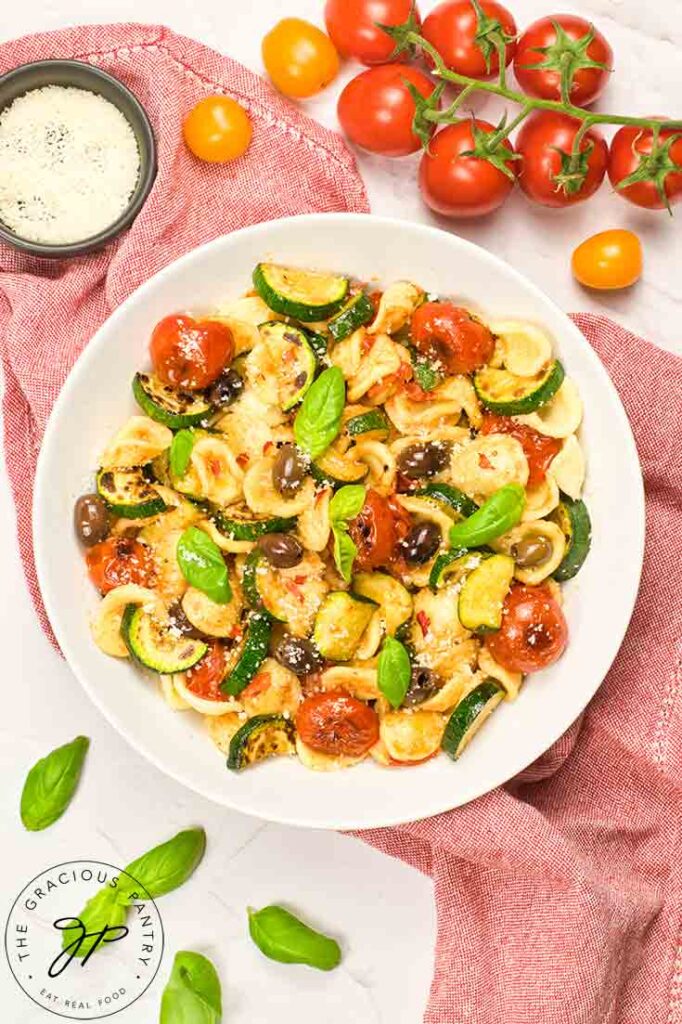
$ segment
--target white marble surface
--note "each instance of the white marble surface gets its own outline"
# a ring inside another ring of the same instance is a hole
[[[283,1019],[312,1024],[323,1017],[328,1024],[413,1024],[420,1019],[430,980],[435,925],[429,881],[350,838],[269,826],[213,806],[160,775],[125,744],[96,712],[65,665],[56,657],[40,632],[23,584],[17,553],[11,541],[6,544],[0,587],[0,629],[4,642],[5,713],[0,724],[3,809],[3,922],[12,899],[31,877],[49,865],[83,856],[121,863],[188,824],[203,823],[210,837],[206,860],[192,882],[160,902],[169,948],[196,948],[208,952],[220,967],[225,995],[225,1019],[232,1024],[272,1024]],[[680,316],[682,243],[679,219],[642,214],[604,190],[588,205],[562,214],[532,208],[516,195],[498,218],[458,230],[504,257],[537,282],[567,310],[589,309],[608,313],[662,346],[681,351]],[[279,17],[293,14],[319,20],[322,0],[262,0],[257,4],[220,0],[24,0],[0,10],[0,41],[30,32],[90,21],[142,20],[164,22],[260,70],[260,37]],[[603,103],[621,111],[681,114],[682,64],[679,59],[681,0],[643,7],[635,0],[584,0],[565,7],[597,20],[614,45],[617,69]],[[342,969],[329,976],[263,961],[245,936],[244,905],[287,902],[343,938],[346,954]],[[80,791],[67,815],[46,833],[26,834],[17,823],[17,799],[26,768],[40,755],[79,732],[92,736],[92,749]],[[645,280],[629,292],[601,299],[584,293],[569,277],[571,248],[590,232],[611,226],[633,227],[642,236],[646,254]],[[375,213],[429,221],[414,184],[415,160],[388,162],[365,156],[359,159]],[[7,1024],[40,1024],[54,1018],[30,1003],[11,979],[4,958],[0,958],[0,1001]],[[126,1024],[147,1024],[156,1019],[159,995],[171,961],[168,954],[156,982],[143,999],[116,1017]],[[0,475],[0,528],[5,538],[14,537],[13,511],[3,469]],[[308,106],[310,113],[334,127],[337,84]],[[521,25],[550,9],[539,0],[517,0],[511,5]]]

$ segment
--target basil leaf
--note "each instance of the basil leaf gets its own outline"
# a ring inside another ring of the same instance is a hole
[[[343,374],[338,367],[333,366],[323,371],[310,387],[305,396],[294,421],[294,432],[296,443],[313,459],[319,457],[329,446],[339,434],[346,392]]]
[[[310,928],[288,911],[281,907],[272,905],[258,911],[248,907],[250,937],[266,957],[284,963],[300,963],[322,970],[330,970],[339,965],[341,958],[340,947],[336,941]]]
[[[184,476],[189,465],[191,455],[195,442],[195,436],[192,430],[186,429],[181,429],[174,436],[170,447],[169,456],[169,463],[171,474],[175,477],[180,477]]]
[[[384,641],[378,660],[378,675],[377,684],[379,689],[393,707],[398,708],[402,703],[408,690],[411,678],[411,664],[407,650],[401,642],[392,637],[386,637]]]
[[[89,745],[89,739],[83,736],[79,736],[69,743],[57,748],[36,763],[30,770],[25,781],[21,796],[20,809],[21,820],[27,830],[34,831],[42,830],[54,823],[65,811],[75,792]]]
[[[202,591],[217,604],[228,604],[232,598],[232,590],[229,582],[227,566],[220,548],[216,544],[204,531],[191,525],[181,536],[177,545],[177,561],[183,575],[189,584]]]
[[[222,1016],[222,1003],[220,979],[211,961],[201,954],[190,951],[179,951],[175,956],[170,976],[162,995],[159,1024],[219,1024]]]
[[[102,939],[101,933],[106,929],[125,927],[127,907],[119,901],[116,889],[106,886],[95,893],[77,916],[83,926],[76,925],[63,928],[62,947],[65,950],[73,944],[73,955],[78,958],[85,958]],[[79,937],[84,934],[88,936],[78,943]]]
[[[180,886],[191,876],[203,857],[206,844],[206,837],[203,828],[195,828],[180,832],[168,841],[153,848],[129,864],[119,882],[119,900],[128,899],[133,892],[137,892],[137,898],[142,901],[150,897],[155,898],[165,895]],[[138,892],[135,883],[144,889]]]
[[[334,541],[333,552],[335,563],[339,571],[345,582],[350,583],[352,574],[352,569],[354,561],[357,555],[357,547],[347,531],[345,524],[336,523],[332,522],[332,530]]]
[[[357,516],[364,506],[366,495],[366,487],[362,485],[347,485],[340,488],[334,495],[330,502],[329,509],[329,515],[332,522],[351,519]]]
[[[432,390],[442,382],[445,378],[443,370],[433,363],[423,357],[415,356],[412,363],[414,380],[422,390],[427,392]]]

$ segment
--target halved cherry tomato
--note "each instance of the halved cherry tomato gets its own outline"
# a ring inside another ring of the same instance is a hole
[[[608,165],[609,177],[618,194],[635,205],[650,209],[664,209],[682,199],[682,131],[662,128],[660,132],[658,144],[654,147],[652,130],[639,128],[635,126],[622,126],[611,141]],[[636,174],[639,179],[621,188],[623,181]]]
[[[539,19],[528,27],[518,40],[514,62],[514,74],[523,91],[532,96],[553,100],[562,100],[562,78],[569,99],[574,105],[584,106],[593,102],[605,89],[613,63],[613,52],[605,37],[589,21],[574,15],[560,14]]]
[[[216,380],[225,366],[231,362],[234,351],[234,342],[232,332],[226,324],[209,320],[197,320],[187,315],[171,315],[161,320],[154,329],[150,344],[150,356],[155,373],[163,383],[173,387],[194,390],[203,389]]]
[[[155,573],[153,560],[149,547],[134,539],[122,536],[112,536],[86,551],[86,564],[91,581],[103,595],[117,587],[129,584],[134,584],[144,587],[153,587]]]
[[[490,331],[485,325],[474,319],[469,311],[450,302],[428,302],[419,307],[412,316],[411,327],[412,340],[419,351],[443,365],[447,372],[453,374],[468,374],[489,362],[494,352],[494,339]]]
[[[643,264],[642,246],[638,236],[632,232],[621,229],[613,229],[598,233],[587,239],[575,249],[572,258],[572,266],[573,274],[580,283],[588,287],[601,290],[610,290],[628,287],[635,283],[641,275]]]
[[[529,673],[543,669],[554,663],[565,650],[568,639],[568,628],[562,611],[546,586],[534,586],[516,585],[510,590],[504,602],[501,628],[486,638],[485,645],[498,663],[510,671]]]
[[[262,44],[262,55],[266,70],[275,87],[286,96],[293,98],[308,98],[321,91],[337,76],[339,68],[339,57],[334,45],[327,35],[314,25],[300,18],[285,18],[276,24],[264,38]]]
[[[428,15],[424,22],[422,33],[424,37],[439,53],[449,69],[472,78],[486,79],[497,75],[499,70],[499,57],[495,41],[505,45],[505,64],[509,64],[515,53],[517,28],[513,17],[509,11],[495,0],[480,0],[480,14],[471,0],[445,0]]]
[[[248,114],[236,101],[226,96],[217,95],[206,97],[198,102],[187,115],[183,123],[183,136],[186,144],[195,157],[203,161],[217,163],[232,161],[243,155],[251,142],[252,128]]]
[[[365,150],[392,157],[404,156],[420,150],[421,142],[412,127],[416,108],[415,103],[405,83],[410,82],[424,98],[429,97],[434,89],[434,83],[427,75],[415,68],[398,63],[393,63],[371,68],[361,73],[349,82],[341,93],[338,104],[338,116],[342,129],[351,141]]]
[[[379,737],[379,720],[373,709],[341,689],[315,694],[305,699],[299,707],[296,717],[296,729],[302,741],[312,749],[331,756],[345,756],[358,757],[368,752]]]
[[[390,62],[396,45],[395,41],[378,26],[384,25],[391,26],[405,24],[413,12],[415,29],[419,29],[420,21],[418,11],[413,11],[413,0],[327,0],[325,8],[325,18],[327,30],[338,51],[343,57],[356,59],[368,66]]]
[[[358,550],[355,562],[356,570],[368,571],[388,564],[396,554],[399,543],[408,532],[410,523],[409,516],[395,499],[384,497],[371,488],[367,492],[364,505],[359,515],[349,521],[349,533]]]
[[[219,688],[226,674],[226,662],[224,645],[214,640],[210,645],[207,653],[196,665],[188,670],[185,675],[185,685],[191,692],[204,699],[211,700],[226,700],[225,696]]]
[[[481,429],[482,434],[501,433],[511,435],[521,443],[529,466],[528,486],[534,486],[542,482],[545,478],[547,467],[562,448],[562,441],[544,435],[531,427],[517,422],[512,418],[485,412]]]
[[[529,116],[522,126],[516,140],[516,148],[522,159],[518,181],[523,190],[534,202],[551,207],[565,207],[583,201],[595,193],[603,181],[608,161],[608,148],[602,135],[594,128],[589,129],[582,140],[576,168],[569,164],[576,135],[581,125],[580,121],[562,113],[540,110]]]

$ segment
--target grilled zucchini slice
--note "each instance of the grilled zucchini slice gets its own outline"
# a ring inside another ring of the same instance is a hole
[[[530,413],[544,405],[556,394],[564,379],[565,373],[561,363],[556,359],[548,365],[546,369],[531,377],[516,376],[505,369],[486,367],[476,373],[474,377],[474,386],[479,399],[489,410],[505,415],[521,415]]]
[[[166,504],[156,490],[148,481],[140,469],[101,469],[97,475],[97,491],[112,512],[119,517],[134,519],[146,518],[160,514],[166,510]]]
[[[415,492],[415,496],[431,498],[439,502],[448,511],[454,512],[459,517],[466,518],[478,511],[478,505],[462,491],[455,487],[446,483],[436,482],[431,482]]]
[[[486,555],[479,551],[473,551],[463,548],[454,548],[439,555],[434,562],[429,577],[429,586],[434,592],[447,584],[459,583],[467,574],[477,568]]]
[[[125,609],[121,624],[121,635],[132,657],[143,666],[163,675],[170,675],[183,672],[194,666],[204,657],[208,650],[208,645],[203,641],[178,635],[174,632],[168,619],[150,611],[145,610],[144,606],[130,604]]]
[[[232,671],[221,684],[221,691],[232,696],[238,696],[251,680],[268,654],[271,632],[271,617],[266,613],[254,612],[248,620],[246,627],[241,654]]]
[[[296,517],[257,517],[250,509],[231,507],[228,512],[216,511],[213,518],[214,523],[219,532],[229,539],[239,541],[256,541],[261,537],[269,533],[290,531],[296,526]]]
[[[257,715],[245,722],[235,734],[230,742],[227,764],[229,770],[240,771],[262,760],[275,756],[287,756],[296,753],[295,738],[295,729],[291,720],[280,714],[271,714],[267,715]]]
[[[173,388],[164,384],[154,375],[137,373],[133,381],[132,389],[136,401],[145,414],[154,420],[174,430],[182,429],[200,424],[210,417],[213,411],[211,404],[203,395]]]
[[[453,711],[446,726],[441,744],[442,749],[454,760],[458,759],[471,740],[504,697],[505,690],[490,676],[476,687],[460,701]]]
[[[351,660],[370,621],[377,607],[374,601],[342,591],[336,591],[327,595],[317,613],[313,635],[313,641],[323,657],[337,661],[346,661]]]
[[[411,618],[413,607],[413,600],[411,595],[403,585],[395,578],[385,573],[379,572],[361,573],[354,576],[352,583],[354,593],[376,603],[381,609],[388,635],[396,635],[396,631]]]
[[[385,440],[390,434],[390,424],[385,413],[379,409],[372,409],[350,418],[345,425],[345,429],[351,437],[366,439],[371,435],[379,440]]]
[[[259,326],[260,339],[266,347],[276,369],[278,399],[282,411],[288,411],[301,401],[313,381],[317,364],[315,354],[305,333],[300,329],[279,321],[269,321]]]
[[[349,281],[345,277],[267,263],[259,263],[253,272],[253,283],[258,293],[268,306],[277,313],[306,323],[326,320],[338,312],[346,301],[349,289]]]
[[[458,613],[461,624],[467,629],[480,633],[498,630],[501,626],[504,600],[510,588],[514,572],[514,560],[511,556],[498,554],[485,559],[466,576],[459,595]]]
[[[558,525],[566,537],[566,551],[563,559],[553,574],[553,578],[559,582],[565,582],[571,579],[578,573],[585,561],[589,552],[591,544],[591,523],[587,507],[581,499],[573,500],[563,494],[559,505],[551,517]]]
[[[373,320],[375,315],[373,303],[365,291],[361,291],[352,298],[329,322],[327,326],[330,334],[335,341],[339,342],[352,334],[361,327]]]

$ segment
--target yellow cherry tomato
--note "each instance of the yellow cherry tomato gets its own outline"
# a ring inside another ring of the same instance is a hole
[[[612,229],[595,234],[587,239],[575,249],[572,259],[573,274],[580,283],[590,288],[602,290],[613,290],[629,287],[637,281],[642,274],[643,260],[642,247],[638,236],[628,230]]]
[[[220,95],[213,95],[200,100],[186,116],[183,125],[183,134],[185,142],[190,151],[199,159],[207,162],[216,163],[228,162],[239,158],[247,149],[252,139],[252,127],[248,114],[237,102],[228,97]]]
[[[335,78],[339,69],[339,59],[337,51],[328,36],[318,28],[305,20],[294,18],[284,18],[264,38],[262,44],[262,55],[266,70],[274,86],[284,95],[294,98],[307,98],[319,92]]]

